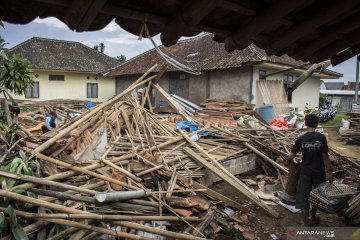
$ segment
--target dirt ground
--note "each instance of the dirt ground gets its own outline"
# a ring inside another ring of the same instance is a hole
[[[331,129],[331,127],[324,132],[328,133],[328,137],[329,145],[337,150],[341,152],[345,155],[349,157],[356,158],[360,158],[360,142],[358,141],[349,141],[341,140],[338,133],[336,128]]]
[[[286,234],[288,227],[301,226],[301,217],[299,212],[295,214],[280,206],[276,205],[272,206],[281,216],[277,219],[271,217],[254,205],[245,199],[245,197],[237,192],[237,191],[227,184],[223,182],[220,182],[212,186],[213,189],[219,192],[251,209],[249,216],[254,222],[249,230],[256,232],[257,239],[271,239],[270,234],[275,234],[279,240],[288,239]],[[347,144],[345,141],[339,141],[337,132],[333,130],[331,131],[327,131],[329,134],[329,144],[347,156],[356,158],[360,158],[360,142]],[[322,212],[318,212],[318,216],[320,217],[320,222],[319,227],[338,227],[347,226],[344,220],[344,218],[335,214],[327,214]],[[262,170],[256,170],[246,174],[238,176],[240,178],[247,178],[251,175],[263,174]],[[236,195],[234,196],[235,191]]]

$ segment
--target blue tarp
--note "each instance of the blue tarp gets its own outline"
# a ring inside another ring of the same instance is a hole
[[[191,121],[177,121],[176,124],[176,129],[181,130],[179,129],[184,130],[191,133],[192,132],[199,130],[199,128],[197,124]],[[209,136],[210,137],[215,137],[220,136],[220,134],[216,132],[208,130],[209,129],[205,129],[192,136],[192,139],[196,141],[201,137]]]
[[[97,106],[96,105],[96,104],[90,101],[88,101],[85,103],[85,107],[90,108]]]
[[[179,131],[179,129],[185,130],[189,132],[197,131],[199,129],[196,123],[195,123],[191,121],[177,121],[176,123],[176,127]]]

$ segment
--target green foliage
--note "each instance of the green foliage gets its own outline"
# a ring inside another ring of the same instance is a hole
[[[0,166],[0,170],[18,174],[23,174],[31,176],[39,176],[40,174],[40,166],[35,157],[35,156],[31,155],[30,157],[25,154],[21,149],[19,153],[20,157],[15,157],[11,162],[6,165],[4,165]],[[5,180],[8,188],[11,188],[15,186],[17,181],[18,180],[9,178]],[[24,192],[21,190],[17,190],[17,193]],[[0,181],[1,181],[5,178],[4,177],[0,177]]]
[[[5,49],[5,46],[9,44],[0,36],[0,48],[1,50]]]
[[[102,53],[104,53],[105,49],[105,47],[104,43],[101,42],[99,45],[100,51]]]
[[[94,47],[93,45],[93,49],[97,51],[99,51],[99,45],[95,45]]]
[[[118,56],[117,55],[116,59],[118,62],[123,63],[126,61],[126,56],[122,55]]]
[[[19,129],[19,126],[16,124],[11,125],[13,126],[9,126],[5,123],[0,121],[0,136],[1,136],[5,137],[6,135]],[[2,112],[0,112],[0,115],[2,115]]]
[[[9,59],[2,52],[2,55],[4,62],[0,69],[0,91],[10,96],[9,91],[16,94],[20,95],[25,93],[27,87],[33,84],[33,74],[30,63],[27,60],[16,54],[13,55],[13,58]]]
[[[49,238],[55,235],[64,230],[66,229],[62,226],[58,224],[54,224],[50,230],[48,234],[47,238]]]
[[[319,102],[320,106],[324,103],[325,103],[328,98],[328,95],[323,93],[320,93],[319,98]]]
[[[18,222],[17,219],[15,212],[11,205],[10,205],[3,211],[9,216],[10,220],[9,223],[10,227],[13,237],[17,240],[27,240],[28,238],[27,234],[25,232]]]

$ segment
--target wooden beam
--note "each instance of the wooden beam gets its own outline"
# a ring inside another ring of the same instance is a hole
[[[334,25],[329,26],[327,31],[319,34],[319,37],[311,41],[305,43],[293,50],[295,59],[301,58],[305,56],[309,56],[318,50],[328,45],[336,40],[340,38],[344,35],[360,27],[360,14],[356,14],[351,17],[343,20],[343,21]]]
[[[70,29],[75,30],[82,19],[86,14],[88,8],[89,8],[93,1],[91,0],[90,1],[86,0],[78,0],[76,1],[72,1],[71,5],[68,7],[67,12],[65,18],[65,22]]]
[[[304,66],[309,65],[309,63],[307,62],[306,63],[300,64],[293,67],[287,68],[283,70],[278,71],[271,73],[268,74],[264,77],[267,77],[282,73],[290,71],[296,69],[300,68]]]
[[[281,0],[267,8],[263,11],[257,14],[250,22],[243,25],[235,32],[228,37],[225,41],[225,47],[227,51],[232,51],[236,49],[241,49],[246,47],[255,39],[258,34],[267,29],[273,25],[275,21],[279,21],[280,19],[296,9],[301,6],[305,6],[313,2],[314,0],[297,1]]]
[[[81,20],[76,29],[76,30],[80,32],[85,31],[88,29],[104,6],[107,0],[93,0],[87,11]]]
[[[152,84],[152,85],[162,97],[166,98],[165,99],[173,109],[187,121],[192,121],[192,118],[186,114],[180,106],[159,84]]]
[[[350,58],[360,53],[360,44],[357,44],[338,54],[331,57],[331,62],[332,66],[335,66],[344,61],[345,61]]]
[[[43,151],[49,147],[54,143],[63,137],[67,135],[74,129],[82,124],[86,121],[91,117],[98,113],[101,109],[108,107],[116,102],[122,97],[143,84],[144,84],[150,81],[156,77],[156,75],[155,75],[144,80],[143,79],[158,67],[156,63],[154,66],[149,69],[132,85],[121,93],[116,96],[110,100],[101,104],[89,111],[83,116],[78,120],[71,125],[61,131],[56,135],[35,149],[35,151],[39,152]],[[137,83],[140,79],[141,81],[142,82]]]
[[[306,35],[312,32],[317,28],[335,18],[343,14],[347,11],[351,10],[355,5],[359,3],[358,0],[344,0],[339,4],[333,3],[328,6],[325,6],[320,12],[316,12],[315,16],[307,18],[306,20],[297,23],[284,33],[277,37],[274,37],[274,41],[270,44],[272,48],[278,50],[278,52],[285,47],[290,45],[294,42]]]
[[[324,60],[328,58],[329,55],[335,55],[340,52],[346,49],[350,46],[352,46],[360,43],[360,28],[346,35],[323,48],[319,50],[312,55],[311,60],[314,62],[319,62]]]
[[[245,7],[240,4],[234,2],[228,1],[222,1],[217,5],[220,7],[236,12],[239,14],[244,15],[254,15],[256,12],[256,10],[250,9]]]
[[[216,8],[222,0],[195,0],[197,1],[192,1],[183,9],[179,13],[170,23],[166,25],[161,34],[161,40],[164,45],[168,47],[174,45],[183,35],[190,26],[195,26],[212,11]]]
[[[229,185],[233,187],[239,192],[249,199],[258,206],[260,207],[271,216],[276,218],[279,216],[277,212],[273,209],[268,206],[264,203],[241,182],[238,179],[236,180],[228,175],[228,174],[232,174],[222,169],[221,169],[204,159],[199,155],[189,148],[186,146],[183,150],[188,156],[217,176],[221,179],[228,183]]]

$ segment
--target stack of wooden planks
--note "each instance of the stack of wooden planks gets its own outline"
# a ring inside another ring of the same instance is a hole
[[[341,131],[340,135],[342,139],[360,139],[360,113],[355,113],[349,113],[348,114],[350,117],[351,118],[347,120],[350,121],[350,126],[348,130],[345,130]]]
[[[253,112],[254,105],[250,104],[248,104],[245,102],[241,100],[233,99],[208,99],[204,102],[199,105],[203,108],[199,110],[198,109],[197,114],[200,116],[207,116],[223,118],[232,119],[236,119],[245,114],[252,114]]]

